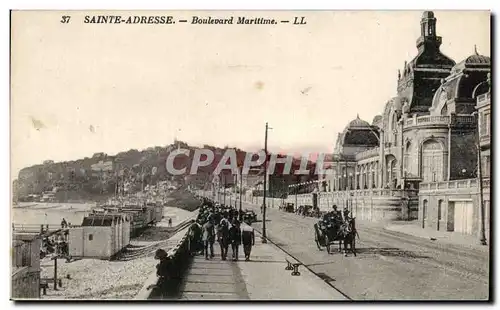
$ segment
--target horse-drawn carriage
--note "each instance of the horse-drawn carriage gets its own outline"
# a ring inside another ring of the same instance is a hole
[[[279,209],[288,213],[294,213],[295,209],[294,208],[294,204],[292,203],[284,203],[286,204],[282,204],[279,208]]]
[[[347,257],[347,246],[349,245],[351,251],[356,257],[355,242],[356,236],[358,235],[355,226],[355,218],[350,218],[344,221],[337,220],[324,221],[320,221],[314,224],[315,234],[315,242],[319,250],[322,250],[322,247],[326,247],[328,254],[333,253],[333,247],[337,241],[338,243],[340,253],[342,250],[342,242],[344,245],[344,252]]]
[[[257,216],[255,212],[251,210],[245,210],[243,213],[243,219],[245,222],[248,221],[251,223],[256,222],[257,220]]]

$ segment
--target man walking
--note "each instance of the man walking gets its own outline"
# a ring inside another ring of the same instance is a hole
[[[202,251],[203,247],[202,242],[201,243],[202,228],[198,221],[196,221],[191,225],[190,230],[190,251],[192,255],[196,255],[198,252]]]
[[[214,258],[214,251],[213,247],[215,240],[215,228],[212,221],[209,221],[203,225],[203,237],[204,247],[205,259],[208,260],[209,258],[208,254],[208,249],[210,249],[210,258]]]
[[[248,261],[250,260],[250,257],[252,246],[255,245],[255,236],[254,229],[250,226],[250,222],[248,219],[247,223],[243,224],[241,229],[242,233],[242,242],[245,256],[245,260]]]
[[[230,237],[232,248],[233,260],[236,261],[238,260],[239,245],[241,244],[241,233],[239,220],[235,219],[230,229]]]
[[[226,260],[230,240],[229,233],[230,225],[225,215],[224,215],[218,227],[218,240],[221,250],[221,258],[222,260]]]

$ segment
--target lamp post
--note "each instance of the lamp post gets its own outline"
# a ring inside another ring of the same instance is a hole
[[[483,197],[482,171],[481,153],[481,149],[479,141],[479,114],[476,112],[472,113],[476,118],[475,140],[477,151],[477,167],[478,171],[477,176],[477,181],[479,189],[480,208],[481,214],[480,213],[481,220],[480,237],[480,241],[481,245],[487,245],[485,233],[485,211]]]
[[[269,126],[268,128],[268,124],[266,121],[265,132],[265,141],[264,150],[265,154],[264,169],[264,176],[263,207],[262,205],[263,211],[263,223],[262,238],[262,243],[267,243],[266,228],[266,200],[267,180],[267,165],[268,155],[267,148],[268,132]]]
[[[240,192],[239,199],[240,197],[239,205],[239,209],[240,217],[241,219],[242,209],[242,193],[243,189],[242,185],[243,177],[242,171],[243,173],[243,165],[240,170]]]

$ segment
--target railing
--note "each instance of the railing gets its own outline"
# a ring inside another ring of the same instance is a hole
[[[413,190],[405,189],[407,190],[397,189],[366,189],[362,190],[352,190],[344,191],[322,192],[319,193],[320,197],[325,197],[327,196],[333,198],[363,197],[407,197],[416,196],[418,192],[417,190]],[[305,195],[298,195],[298,199],[305,197],[309,197],[311,194]],[[286,200],[293,202],[295,198],[291,196]]]
[[[376,147],[356,154],[355,157],[357,161],[368,158],[375,157],[379,155],[380,148],[378,147]]]
[[[464,115],[451,117],[449,116],[431,116],[427,115],[425,116],[415,117],[406,120],[404,124],[405,127],[434,124],[439,125],[446,125],[450,123],[450,122],[454,123],[465,124],[474,124],[475,120],[474,116]]]
[[[464,179],[460,180],[453,180],[440,182],[424,183],[420,183],[420,190],[436,190],[459,189],[465,189],[476,188],[477,186],[477,179]]]
[[[478,96],[477,101],[478,105],[479,104],[485,103],[485,102],[490,100],[491,96],[491,93],[489,92],[486,93]]]
[[[472,124],[476,122],[476,120],[474,116],[456,116],[455,118],[455,122],[458,123]]]
[[[172,248],[167,251],[168,256],[171,260],[170,264],[173,267],[169,269],[174,273],[170,275],[170,279],[167,287],[163,286],[159,287],[158,278],[155,272],[150,276],[136,296],[135,299],[142,300],[153,299],[166,296],[164,294],[171,294],[174,292],[165,292],[161,290],[166,288],[169,290],[175,289],[178,284],[180,283],[190,261],[190,229],[187,229],[184,235],[178,243]],[[192,224],[195,220],[188,220],[188,225]]]

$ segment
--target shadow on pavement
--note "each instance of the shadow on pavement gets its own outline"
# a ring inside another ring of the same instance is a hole
[[[411,258],[430,258],[429,256],[423,255],[418,254],[412,251],[400,250],[402,249],[396,248],[357,248],[356,251],[359,254],[376,254],[384,256],[400,257]]]

